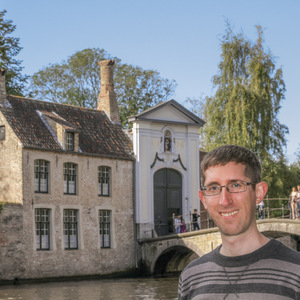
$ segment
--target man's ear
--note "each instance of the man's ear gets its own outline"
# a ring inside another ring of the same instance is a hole
[[[267,183],[262,181],[262,182],[257,183],[255,188],[256,196],[256,204],[259,204],[264,198],[268,190],[268,186]]]
[[[207,209],[206,201],[203,193],[202,190],[199,190],[199,197],[201,201],[204,206],[205,209]]]

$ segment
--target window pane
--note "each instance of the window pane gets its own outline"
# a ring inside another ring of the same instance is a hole
[[[50,248],[50,209],[45,209],[41,208],[39,209],[35,209],[35,215],[36,235],[36,249],[39,250],[49,250]]]
[[[2,125],[0,127],[0,140],[5,140],[5,127],[6,126]]]
[[[78,233],[77,226],[78,226],[77,222],[78,210],[71,210],[66,209],[68,210],[64,210],[64,214],[63,218],[64,222],[64,241],[65,249],[77,249],[78,247]]]
[[[103,183],[103,195],[109,195],[109,185],[107,183]]]
[[[111,240],[111,230],[110,232],[111,222],[110,218],[111,214],[111,211],[107,210],[99,210],[99,218],[100,242],[100,247],[103,248],[110,248]]]
[[[64,166],[64,193],[67,194],[76,194],[76,181],[77,169],[77,165],[72,163],[65,163]]]
[[[99,195],[105,196],[109,196],[110,194],[110,168],[105,166],[100,166],[98,169],[98,191]]]
[[[69,192],[70,194],[74,194],[76,190],[75,182],[71,181],[69,183]]]
[[[49,162],[44,160],[35,160],[34,167],[35,174],[34,177],[34,186],[35,192],[47,193],[48,191],[48,176]]]
[[[39,190],[39,178],[36,178],[36,176],[34,182],[35,188],[35,192],[38,192]]]
[[[74,149],[74,133],[72,132],[67,132],[66,135],[66,149],[70,151],[73,151]]]

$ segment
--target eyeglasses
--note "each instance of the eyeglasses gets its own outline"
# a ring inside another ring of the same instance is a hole
[[[206,186],[202,187],[201,190],[202,190],[204,195],[209,196],[215,196],[220,194],[222,190],[223,186],[224,187],[226,188],[228,192],[233,193],[239,193],[244,192],[247,190],[247,186],[249,185],[256,184],[254,183],[242,181],[232,181],[234,182],[230,182],[226,185],[222,186],[217,184],[213,184]]]

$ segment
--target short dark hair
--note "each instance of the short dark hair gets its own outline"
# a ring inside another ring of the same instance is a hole
[[[205,172],[208,168],[219,165],[222,166],[226,165],[228,163],[233,162],[237,164],[242,164],[246,166],[245,171],[245,175],[250,178],[252,183],[257,183],[261,181],[261,165],[256,155],[250,150],[244,147],[239,146],[235,145],[224,145],[213,150],[204,156],[204,158],[201,164],[200,172],[201,180],[201,186],[203,186],[205,181]]]

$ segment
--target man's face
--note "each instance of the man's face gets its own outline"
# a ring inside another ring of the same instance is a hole
[[[232,236],[238,235],[250,231],[256,226],[255,222],[255,210],[256,206],[263,198],[267,190],[267,185],[264,182],[257,184],[255,190],[251,185],[247,186],[247,190],[245,192],[237,193],[230,193],[223,186],[221,193],[215,196],[205,196],[202,191],[199,192],[199,196],[205,207],[223,235]],[[208,168],[205,172],[205,179],[204,186],[212,184],[226,185],[230,182],[239,180],[247,182],[252,182],[245,174],[245,170],[246,166],[242,164],[238,164],[231,162],[223,166],[215,166]]]

